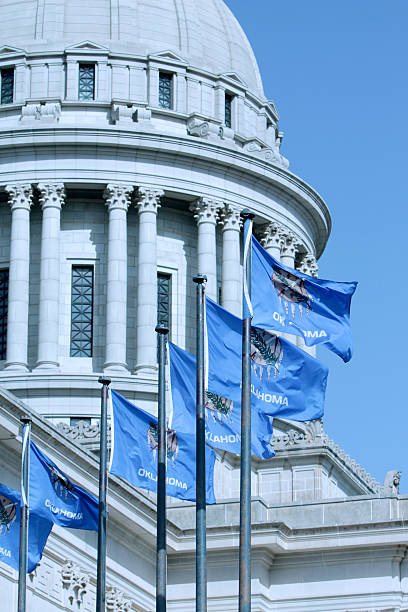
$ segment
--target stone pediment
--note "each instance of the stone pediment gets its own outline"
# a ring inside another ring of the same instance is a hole
[[[0,47],[0,55],[18,55],[25,54],[25,51],[22,49],[7,45],[4,45]]]
[[[226,72],[228,73],[223,73],[218,76],[222,77],[227,78],[231,80],[244,87],[247,87],[247,85],[240,77],[237,73],[233,72]]]
[[[74,52],[92,52],[96,53],[101,52],[105,53],[109,52],[109,48],[94,42],[87,40],[84,41],[71,45],[65,48],[65,52],[73,53]]]
[[[169,61],[173,63],[175,62],[186,65],[188,63],[187,60],[176,53],[170,50],[165,50],[160,52],[152,54],[148,56],[150,60]]]

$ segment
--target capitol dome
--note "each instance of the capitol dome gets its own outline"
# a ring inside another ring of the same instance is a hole
[[[1,2],[2,19],[0,25],[0,40],[31,50],[41,45],[51,45],[57,49],[64,45],[90,40],[118,51],[123,49],[136,55],[147,55],[165,50],[169,50],[179,55],[192,65],[215,74],[233,73],[239,76],[252,92],[263,98],[262,82],[254,54],[243,30],[227,6],[220,0],[176,0],[119,0],[114,4],[109,0],[65,0],[57,3],[51,0],[18,0],[12,3]]]

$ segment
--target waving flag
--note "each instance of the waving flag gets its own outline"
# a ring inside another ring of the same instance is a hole
[[[98,531],[98,499],[71,481],[32,441],[30,447],[30,511],[46,519],[64,527]]]
[[[0,483],[0,560],[16,570],[19,569],[20,524],[20,514],[21,496],[20,492],[14,490]],[[27,573],[32,573],[41,559],[43,551],[52,528],[53,523],[42,518],[31,512],[29,518],[28,541],[28,558]]]
[[[252,323],[255,327],[280,331],[301,336],[307,346],[324,344],[346,362],[350,360],[352,355],[352,340],[350,322],[350,309],[351,299],[356,289],[357,282],[338,282],[315,278],[283,265],[266,252],[255,238],[252,238],[252,270],[251,299],[253,311]]]
[[[157,418],[132,404],[118,393],[112,390],[113,426],[113,437],[114,441],[110,473],[123,478],[136,487],[142,488],[157,492],[158,439],[158,423]],[[176,428],[167,430],[167,441],[166,494],[172,497],[192,501],[196,501],[196,439],[195,432],[182,433]],[[216,456],[214,451],[206,446],[206,489],[207,504],[215,504],[213,477]]]
[[[240,402],[234,401],[233,395],[234,389],[226,384],[216,389],[209,387],[206,396],[206,441],[213,447],[239,455],[241,451],[241,417]],[[196,360],[194,356],[169,342],[171,388],[173,404],[173,424],[176,429],[192,433],[195,429],[196,411]],[[255,407],[252,411],[252,453],[262,458],[269,458],[275,455],[270,443],[273,431],[271,418],[261,413]],[[239,373],[242,367],[239,363]]]
[[[256,327],[251,328],[251,344],[252,378],[251,389],[252,405],[268,415],[300,421],[317,419],[323,415],[328,371],[327,367],[301,349],[284,339]],[[227,311],[208,298],[206,302],[206,315],[208,346],[208,387],[216,393],[227,394],[239,408],[241,399],[241,362],[242,340],[242,320]]]

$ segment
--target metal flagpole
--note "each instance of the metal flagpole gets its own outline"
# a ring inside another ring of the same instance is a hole
[[[204,305],[206,276],[199,274],[192,279],[197,285],[197,386],[196,409],[196,612],[207,612],[207,565],[206,542],[206,487],[205,464],[205,379],[204,356]]]
[[[240,213],[244,223],[244,309],[242,347],[242,380],[241,423],[241,461],[240,484],[240,533],[239,556],[239,612],[251,612],[251,357],[250,353],[251,343],[251,324],[252,314],[249,306],[251,286],[251,277],[252,221],[255,215],[248,210],[244,210]]]
[[[21,497],[20,520],[20,535],[19,558],[18,593],[18,612],[26,612],[26,584],[28,557],[28,531],[29,509],[29,466],[30,448],[31,426],[31,418],[22,416],[20,420],[23,425],[22,440],[21,482]]]
[[[165,374],[166,370],[166,347],[167,337],[169,332],[168,328],[158,325],[155,330],[158,335],[158,359],[159,365],[158,388],[158,467],[157,490],[157,530],[156,565],[156,612],[166,612],[166,607],[167,559],[166,544],[166,465],[167,443],[166,404]]]
[[[101,393],[100,441],[99,485],[98,531],[97,570],[96,611],[97,612],[105,612],[106,588],[106,538],[107,506],[106,502],[107,494],[107,420],[108,398],[108,391],[111,379],[104,377],[99,377],[98,382],[102,384]]]

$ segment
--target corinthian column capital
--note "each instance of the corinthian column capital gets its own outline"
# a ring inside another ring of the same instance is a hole
[[[239,232],[242,225],[242,219],[240,215],[241,210],[227,203],[220,211],[220,224],[222,227],[223,231],[230,230],[235,230]]]
[[[193,213],[198,225],[202,223],[210,223],[216,225],[220,209],[223,207],[223,203],[215,199],[205,197],[201,197],[190,205],[190,209]]]
[[[133,185],[113,184],[112,183],[107,185],[104,191],[104,197],[109,213],[111,210],[118,209],[127,211],[130,203],[130,197],[134,189]]]
[[[275,221],[271,221],[270,223],[265,226],[263,235],[261,239],[262,246],[267,250],[270,249],[276,249],[280,250],[283,245],[284,237],[283,239],[284,230],[283,226]]]
[[[160,189],[155,189],[148,187],[139,187],[138,190],[136,207],[140,213],[145,212],[152,212],[157,214],[158,210],[160,207],[160,198],[164,196],[164,191]]]
[[[307,275],[317,277],[318,275],[318,264],[315,256],[310,253],[305,253],[302,257],[298,270],[302,272]]]
[[[38,183],[38,189],[40,193],[40,197],[39,199],[42,209],[49,208],[56,208],[61,209],[64,202],[65,196],[65,189],[63,183]]]
[[[33,194],[31,184],[10,184],[5,186],[5,191],[8,193],[10,206],[12,211],[19,209],[24,209],[29,211],[32,204],[32,198]]]
[[[299,247],[301,243],[297,236],[291,231],[285,229],[282,233],[282,246],[281,248],[282,256],[286,257],[290,257],[294,258]]]

